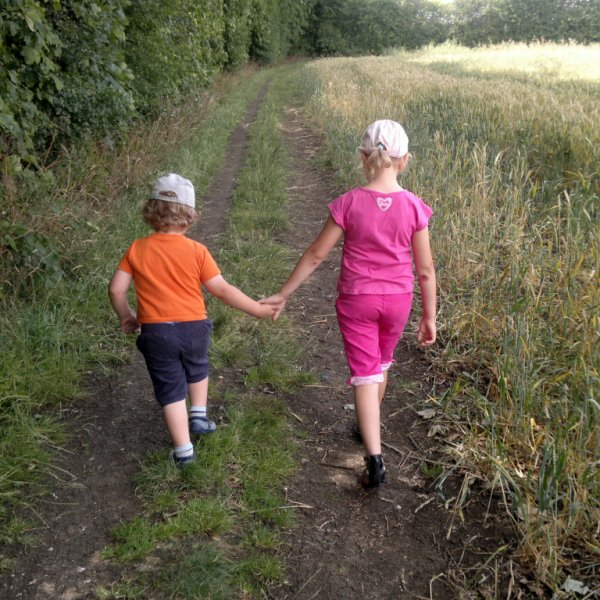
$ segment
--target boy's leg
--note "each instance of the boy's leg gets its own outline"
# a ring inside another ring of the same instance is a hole
[[[188,384],[188,391],[190,402],[191,407],[206,407],[208,399],[208,376],[202,380],[195,383]]]
[[[208,390],[208,376],[202,380],[194,383],[188,384],[188,392],[190,400],[189,425],[190,431],[195,434],[213,433],[217,428],[215,423],[208,419],[207,412]]]
[[[195,434],[213,433],[216,429],[216,424],[208,419],[207,414],[208,388],[208,351],[210,344],[210,337],[212,329],[212,325],[210,320],[190,322],[190,327],[182,338],[181,354],[183,366],[185,370],[189,397],[190,398],[189,425],[190,431]]]
[[[163,412],[169,433],[172,439],[174,450],[174,459],[177,465],[182,466],[194,460],[195,456],[193,446],[191,442],[188,424],[188,417],[185,399],[180,400],[163,406]]]
[[[381,453],[380,417],[379,392],[379,384],[374,383],[372,384],[354,386],[354,397],[356,414],[365,450],[367,456],[377,455]]]
[[[182,446],[190,443],[190,436],[188,426],[188,417],[185,399],[168,404],[163,407],[163,412],[169,433],[172,439],[174,446]]]

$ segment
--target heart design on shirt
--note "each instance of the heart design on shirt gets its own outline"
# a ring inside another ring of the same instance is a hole
[[[377,200],[377,204],[379,208],[380,209],[384,212],[388,210],[392,204],[392,198],[388,197],[384,198],[378,197]]]

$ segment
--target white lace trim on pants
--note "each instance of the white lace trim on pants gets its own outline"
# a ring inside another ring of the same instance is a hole
[[[356,386],[366,385],[376,383],[381,383],[385,380],[383,374],[374,374],[376,375],[362,376],[357,376],[351,377],[350,381],[351,385]]]

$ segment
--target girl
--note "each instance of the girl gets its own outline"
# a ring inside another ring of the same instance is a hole
[[[436,281],[427,225],[432,211],[422,200],[399,185],[396,179],[408,165],[408,137],[400,124],[390,120],[380,120],[371,124],[362,136],[360,155],[367,182],[365,186],[350,190],[329,204],[329,216],[321,232],[304,253],[279,293],[260,301],[275,306],[277,318],[289,297],[324,260],[343,234],[344,238],[342,261],[337,288],[336,311],[350,373],[349,383],[353,386],[356,415],[365,450],[369,488],[385,482],[385,470],[381,453],[380,426],[380,409],[387,383],[387,371],[392,364],[394,351],[408,319],[411,308],[414,279],[411,257],[412,252],[422,297],[423,314],[418,330],[418,340],[421,345],[432,345],[436,338]]]

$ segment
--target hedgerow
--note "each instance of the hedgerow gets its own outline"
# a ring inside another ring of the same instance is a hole
[[[34,165],[50,155],[53,147],[82,138],[102,140],[111,147],[135,117],[157,114],[168,103],[179,103],[189,94],[208,85],[216,74],[227,68],[235,68],[251,60],[271,62],[300,47],[314,0],[150,0],[13,0],[0,3],[0,132],[1,167],[4,177],[15,175],[24,165]]]

